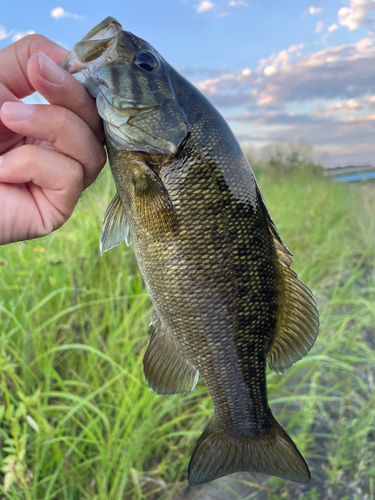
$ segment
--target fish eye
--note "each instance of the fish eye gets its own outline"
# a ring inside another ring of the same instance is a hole
[[[139,67],[146,71],[152,72],[157,66],[157,61],[156,59],[151,53],[147,52],[140,52],[135,56],[134,61],[134,63]]]

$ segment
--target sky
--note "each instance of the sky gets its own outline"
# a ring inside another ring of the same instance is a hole
[[[0,7],[0,49],[32,32],[40,33],[69,49],[106,16],[113,16],[129,31],[148,41],[179,71],[199,88],[219,110],[228,122],[243,147],[260,148],[274,142],[291,143],[305,142],[312,145],[316,153],[326,166],[375,164],[375,0],[215,0],[113,0],[109,3],[90,0],[70,1],[24,0],[10,1],[2,0]]]

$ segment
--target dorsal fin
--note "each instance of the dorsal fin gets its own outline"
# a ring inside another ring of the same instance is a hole
[[[271,234],[278,259],[278,308],[275,335],[267,353],[268,364],[271,370],[278,374],[282,373],[307,354],[315,342],[319,329],[319,318],[316,304],[310,290],[298,279],[297,274],[289,267],[293,261],[291,253],[281,239],[264,203],[262,196],[260,195],[269,230]]]

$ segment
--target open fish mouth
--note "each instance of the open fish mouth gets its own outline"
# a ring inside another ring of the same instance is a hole
[[[128,63],[119,57],[118,48],[119,41],[124,39],[124,33],[120,24],[113,18],[109,17],[93,29],[79,42],[74,45],[73,49],[60,64],[62,68],[73,74],[76,79],[85,86],[92,97],[96,98],[98,112],[103,120],[107,135],[107,140],[111,140],[118,149],[143,151],[153,153],[165,152],[165,147],[160,140],[155,148],[149,146],[143,147],[141,138],[150,137],[150,133],[142,128],[142,124],[132,124],[130,120],[141,114],[153,112],[159,108],[159,104],[148,99],[143,103],[133,98],[127,90],[131,85],[131,81],[124,78],[128,65],[132,60],[130,50]],[[109,66],[116,67],[122,77],[120,83],[118,78],[114,81],[110,74],[104,70]],[[122,96],[115,90],[122,91]],[[128,34],[131,40],[132,35]]]
[[[72,51],[68,54],[60,64],[63,69],[74,75],[77,80],[84,84],[89,80],[90,76],[94,71],[107,64],[117,59],[117,54],[116,50],[119,37],[122,31],[122,26],[113,17],[108,17],[97,26],[86,34],[81,41],[75,44]],[[89,92],[95,98],[97,89],[95,85],[90,86],[86,86]]]
[[[92,97],[96,98],[98,112],[104,122],[107,140],[118,150],[136,151],[151,154],[175,154],[191,129],[190,125],[173,91],[168,73],[172,69],[151,45],[129,32],[123,30],[121,25],[113,18],[109,17],[88,33],[81,41],[77,43],[61,64],[62,68],[73,74],[78,81],[83,84]]]

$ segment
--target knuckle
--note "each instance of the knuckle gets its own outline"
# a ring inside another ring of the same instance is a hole
[[[68,136],[74,132],[74,122],[75,118],[74,114],[65,108],[59,106],[59,111],[56,115],[55,125],[54,136],[51,141],[53,144],[56,140],[62,136],[64,137]]]
[[[25,152],[25,162],[24,167],[26,167],[30,168],[34,167],[38,168],[40,160],[38,148],[37,146],[27,145],[20,149],[25,149],[24,154]]]
[[[28,34],[20,40],[18,41],[24,43],[27,45],[36,44],[40,44],[45,43],[50,41],[44,36],[40,34]]]
[[[71,169],[70,176],[74,184],[83,185],[84,181],[84,170],[81,164],[77,161],[73,161],[71,167]]]
[[[33,53],[40,47],[44,47],[47,45],[52,44],[50,40],[44,36],[39,34],[30,34],[23,37],[14,44],[16,48],[16,55],[19,49],[23,55],[24,54],[28,60]]]
[[[28,34],[15,42],[14,46],[22,48],[22,50],[26,50],[26,53],[30,53],[31,49],[33,45],[45,43],[48,39],[42,35],[38,34]]]
[[[106,153],[104,148],[105,147],[101,146],[99,151],[101,152],[98,155],[98,164],[101,170],[105,165],[107,160],[107,158]]]
[[[75,92],[75,105],[76,109],[86,109],[87,107],[91,107],[94,103],[93,104],[92,99],[89,95],[85,88],[81,85],[79,85],[79,91],[76,87]],[[75,79],[73,83],[74,85],[78,82]]]
[[[41,217],[41,223],[40,228],[38,231],[40,237],[46,236],[56,229],[58,229],[63,224],[58,225],[53,222],[54,221],[49,220],[45,220]]]
[[[37,166],[39,161],[38,150],[37,146],[31,145],[24,145],[12,151],[16,153],[9,155],[10,163],[16,163],[18,169],[29,169],[34,166]]]
[[[61,55],[63,58],[64,52],[68,52],[67,51],[54,42],[48,38],[40,34],[29,34],[17,42],[16,43],[24,44],[27,48],[29,57],[33,54],[38,52],[42,52],[47,53],[51,51],[54,55],[61,52]]]
[[[85,175],[86,173],[85,182],[85,188],[92,184],[95,180],[106,163],[106,154],[103,146],[98,143],[96,148],[95,146],[90,154],[90,156],[84,164],[85,166]]]

